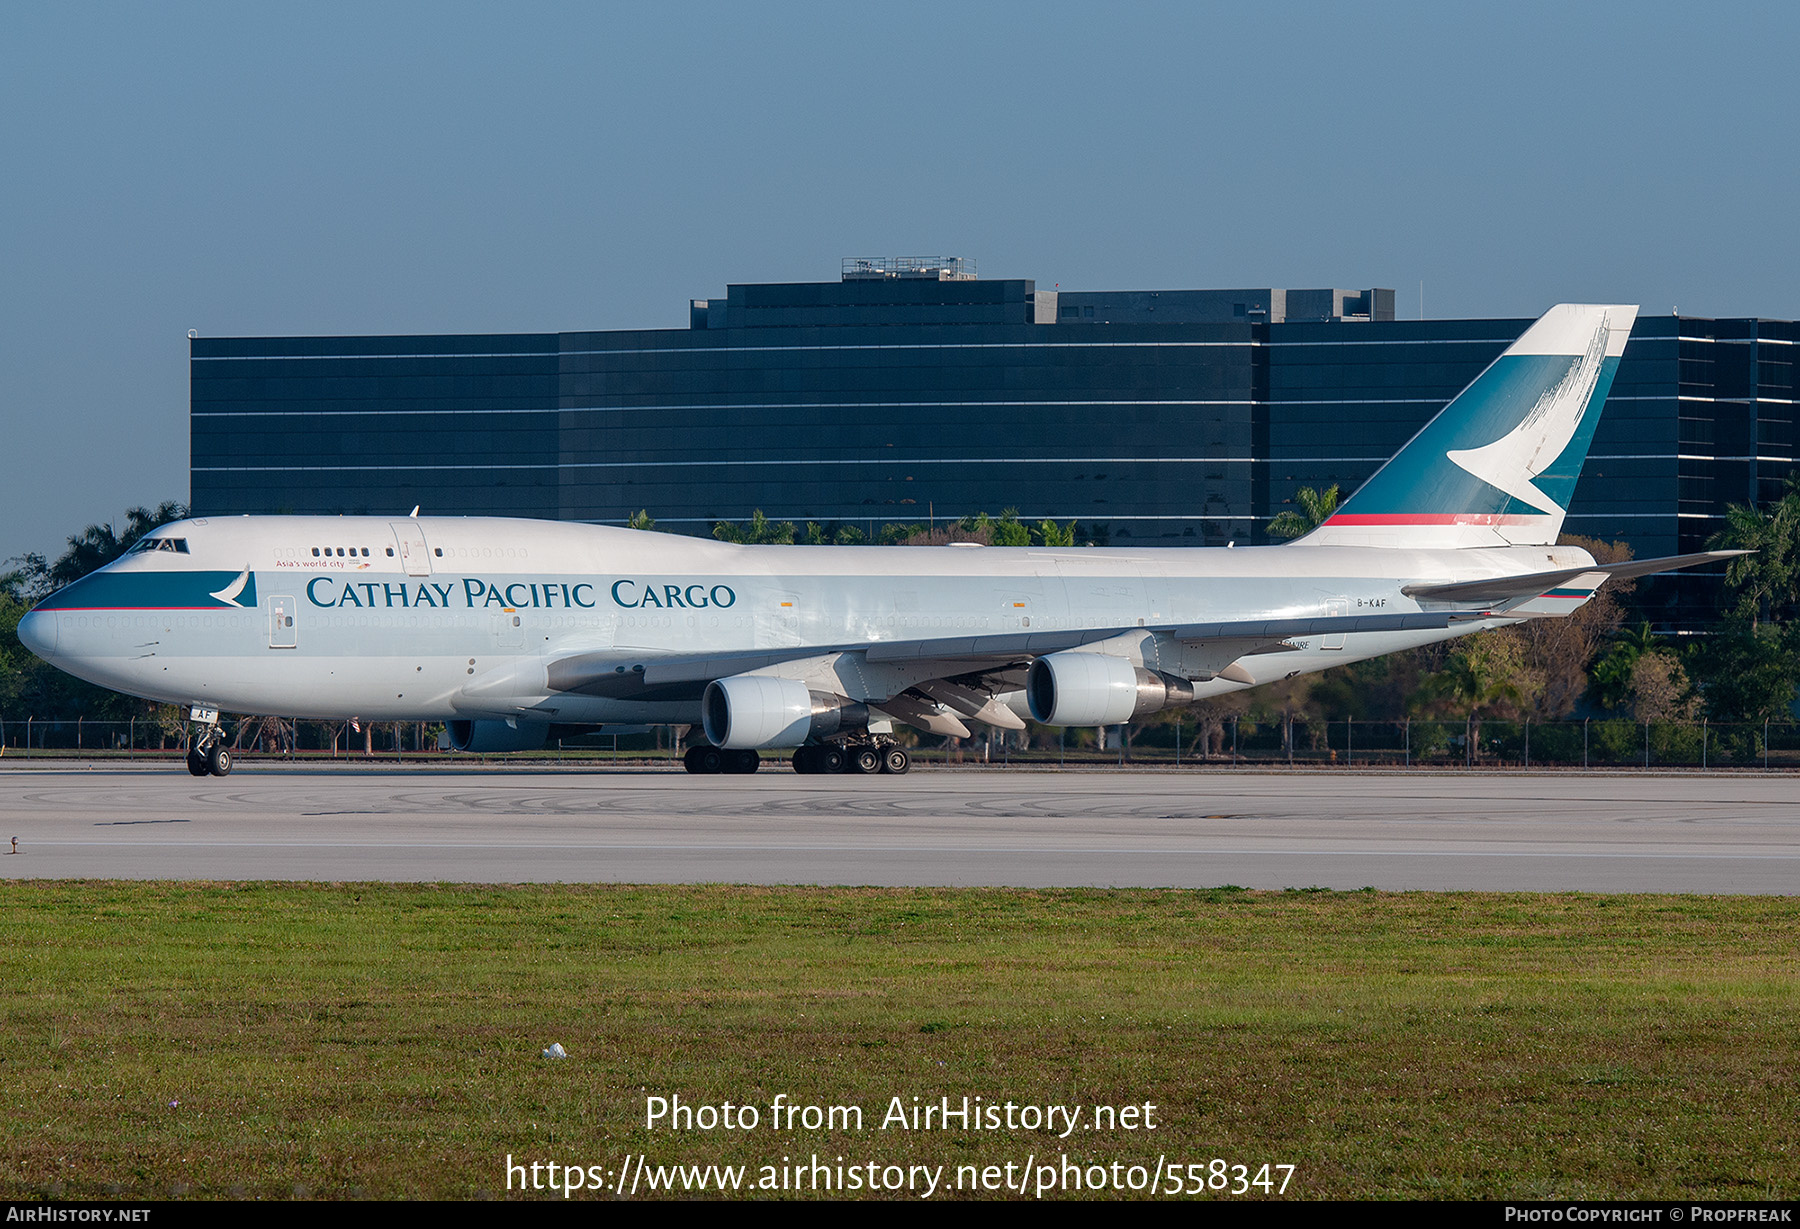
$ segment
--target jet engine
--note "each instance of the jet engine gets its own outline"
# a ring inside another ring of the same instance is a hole
[[[515,727],[502,720],[453,720],[447,723],[444,739],[456,751],[478,753],[495,753],[541,749],[547,742],[549,731],[548,724],[520,721]]]
[[[1191,703],[1195,698],[1192,684],[1186,679],[1145,669],[1125,659],[1096,653],[1062,652],[1042,656],[1032,663],[1027,678],[1026,694],[1033,717],[1044,724],[1063,726],[1098,726],[1118,724],[1167,707]]]
[[[810,690],[804,682],[759,675],[739,675],[711,682],[702,700],[704,729],[708,740],[717,747],[739,749],[798,747],[811,738],[825,738],[842,730],[866,727],[869,717],[867,706],[838,695]]]

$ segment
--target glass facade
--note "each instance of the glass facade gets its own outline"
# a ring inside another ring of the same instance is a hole
[[[1393,321],[1391,291],[1203,291],[1039,294],[1031,281],[904,278],[730,287],[726,298],[694,302],[690,329],[423,337],[196,339],[191,343],[193,502],[196,514],[328,513],[510,515],[618,524],[644,508],[664,527],[704,534],[713,521],[751,516],[879,529],[882,524],[1017,509],[1024,519],[1076,520],[1090,537],[1123,545],[1254,542],[1301,485],[1352,491],[1531,323],[1527,320]],[[1639,317],[1566,525],[1570,532],[1630,542],[1640,557],[1701,549],[1730,504],[1778,494],[1794,461],[1794,322]],[[1665,623],[1687,622],[1713,582],[1649,581]]]

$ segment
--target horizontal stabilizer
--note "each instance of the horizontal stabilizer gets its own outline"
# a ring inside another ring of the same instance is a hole
[[[1645,575],[1677,570],[1732,558],[1749,552],[1738,550],[1704,552],[1646,560],[1634,560],[1613,564],[1597,564],[1551,571],[1453,583],[1408,585],[1401,591],[1407,596],[1422,601],[1441,601],[1461,603],[1492,603],[1544,595],[1553,589],[1582,577],[1593,577],[1592,583],[1583,587],[1590,592],[1608,579],[1629,579]]]

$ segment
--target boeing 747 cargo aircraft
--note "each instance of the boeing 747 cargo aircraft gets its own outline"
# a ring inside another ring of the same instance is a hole
[[[755,772],[763,751],[790,751],[798,772],[906,772],[909,757],[891,734],[896,722],[941,735],[968,735],[971,723],[1021,730],[1025,716],[1050,725],[1110,725],[1206,697],[1529,618],[1566,616],[1607,580],[1694,565],[1720,553],[1606,565],[1556,540],[1637,308],[1564,304],[1545,314],[1320,527],[1296,542],[1274,547],[1117,549],[750,546],[579,524],[477,518],[257,517],[191,519],[159,528],[123,558],[50,596],[21,620],[19,636],[37,655],[82,678],[141,697],[189,706],[202,726],[188,761],[194,774],[230,772],[218,712],[444,722],[457,749],[493,752],[537,748],[561,730],[612,723],[701,725],[707,742],[687,752],[690,772]]]

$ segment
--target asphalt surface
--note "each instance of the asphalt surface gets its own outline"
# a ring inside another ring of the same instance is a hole
[[[0,767],[0,852],[17,836],[19,854],[0,853],[0,874],[10,878],[241,879],[520,882],[713,882],[926,885],[1300,887],[1800,894],[1800,779],[1775,775],[1258,773],[1171,771],[918,770],[905,777],[808,777],[767,769],[752,777],[692,777],[674,771],[339,770],[246,765],[227,779],[191,778],[178,766],[114,767]]]

